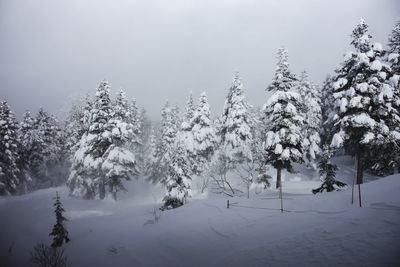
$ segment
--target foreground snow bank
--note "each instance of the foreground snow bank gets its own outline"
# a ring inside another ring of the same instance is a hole
[[[269,190],[257,195],[253,194],[250,199],[240,197],[230,198],[231,207],[227,210],[225,197],[209,195],[207,199],[193,199],[181,208],[160,213],[156,210],[155,214],[160,217],[157,222],[154,217],[154,210],[161,205],[157,196],[150,193],[160,189],[150,188],[139,197],[128,197],[116,202],[110,200],[102,201],[95,200],[89,201],[70,198],[65,187],[41,190],[25,196],[0,198],[1,221],[0,260],[1,266],[29,266],[29,253],[34,245],[39,242],[51,243],[48,235],[55,220],[52,206],[55,190],[59,191],[66,211],[67,223],[71,241],[63,247],[72,266],[279,266],[344,265],[367,266],[399,266],[400,256],[400,175],[395,175],[370,182],[362,186],[363,194],[363,208],[351,204],[351,190],[313,195],[310,190],[320,182],[289,179],[284,183],[284,213],[280,212],[277,190]]]

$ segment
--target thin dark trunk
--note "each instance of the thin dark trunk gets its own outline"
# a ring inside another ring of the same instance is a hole
[[[281,167],[277,167],[277,176],[276,185],[276,189],[280,188],[281,184]]]
[[[361,199],[361,191],[360,186],[363,182],[363,174],[364,156],[364,146],[360,146],[358,149],[357,162],[357,180],[359,195],[359,203],[360,207],[362,206]]]
[[[104,199],[105,197],[105,186],[103,182],[101,181],[99,184],[99,195],[100,199]]]
[[[364,148],[365,147],[361,146],[358,148],[357,159],[357,184],[362,184],[363,182],[363,177],[364,153]]]
[[[117,192],[115,187],[111,185],[110,186],[110,193],[111,193],[114,200],[117,200]]]

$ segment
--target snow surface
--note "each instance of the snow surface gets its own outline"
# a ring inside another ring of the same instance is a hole
[[[400,266],[400,174],[380,179],[365,173],[365,184],[361,186],[363,195],[363,208],[351,204],[351,188],[342,191],[312,195],[310,190],[320,185],[316,173],[301,165],[295,164],[298,173],[290,174],[283,172],[284,214],[279,209],[278,192],[274,189],[263,190],[254,186],[249,200],[244,196],[229,198],[232,207],[226,208],[227,197],[212,194],[195,196],[185,205],[177,209],[160,212],[156,210],[159,219],[155,221],[154,210],[161,206],[160,198],[165,194],[162,188],[139,181],[125,183],[130,193],[122,194],[120,200],[85,200],[69,197],[66,187],[43,189],[27,195],[0,198],[1,229],[0,250],[0,266],[29,266],[29,254],[33,246],[39,242],[51,243],[48,235],[55,221],[53,206],[55,191],[59,192],[66,211],[65,215],[69,220],[66,224],[71,241],[63,247],[71,266],[350,266]],[[336,179],[350,184],[354,175],[354,161],[348,156],[336,158],[332,161],[340,166]],[[269,173],[275,175],[275,170],[271,167]]]

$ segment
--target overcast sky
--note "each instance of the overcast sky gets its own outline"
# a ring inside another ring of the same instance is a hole
[[[183,107],[190,90],[196,99],[202,91],[207,91],[213,115],[220,113],[235,71],[239,71],[244,83],[246,96],[252,105],[261,105],[266,101],[267,95],[264,90],[271,80],[275,67],[277,49],[283,44],[289,51],[289,59],[291,70],[298,74],[304,69],[308,71],[312,80],[319,83],[338,66],[344,53],[349,49],[350,33],[362,16],[369,25],[374,42],[386,44],[387,38],[400,14],[400,0],[339,0],[331,1],[321,0],[265,1],[245,0],[241,1],[193,0],[151,0],[133,1],[111,0],[107,1],[77,0],[0,0],[0,98],[7,100],[19,119],[26,108],[34,112],[41,106],[51,112],[60,115],[71,99],[94,90],[103,78],[109,79],[113,96],[121,88],[125,89],[129,97],[136,97],[138,104],[145,107],[152,119],[160,118],[160,110],[166,99]]]

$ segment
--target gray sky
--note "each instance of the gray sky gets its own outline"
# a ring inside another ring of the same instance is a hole
[[[152,119],[158,119],[162,105],[168,99],[182,107],[187,98],[189,91],[193,91],[196,100],[202,91],[207,91],[213,114],[220,114],[234,71],[239,71],[244,83],[246,96],[252,105],[261,105],[266,101],[267,95],[264,90],[271,80],[275,67],[277,49],[284,44],[289,51],[289,61],[293,72],[298,73],[306,69],[314,81],[319,83],[338,66],[344,53],[349,49],[350,33],[362,16],[369,25],[373,41],[386,44],[388,35],[400,14],[400,0],[337,0],[333,1],[319,0],[283,0],[266,1],[244,0],[240,1],[192,0],[145,0],[139,1],[105,0],[0,0],[0,98],[7,100],[19,118],[26,109],[35,112],[41,106],[58,115],[71,99],[97,87],[98,83],[104,78],[109,80],[113,96],[122,86],[130,97],[136,97],[138,104],[145,107]]]

